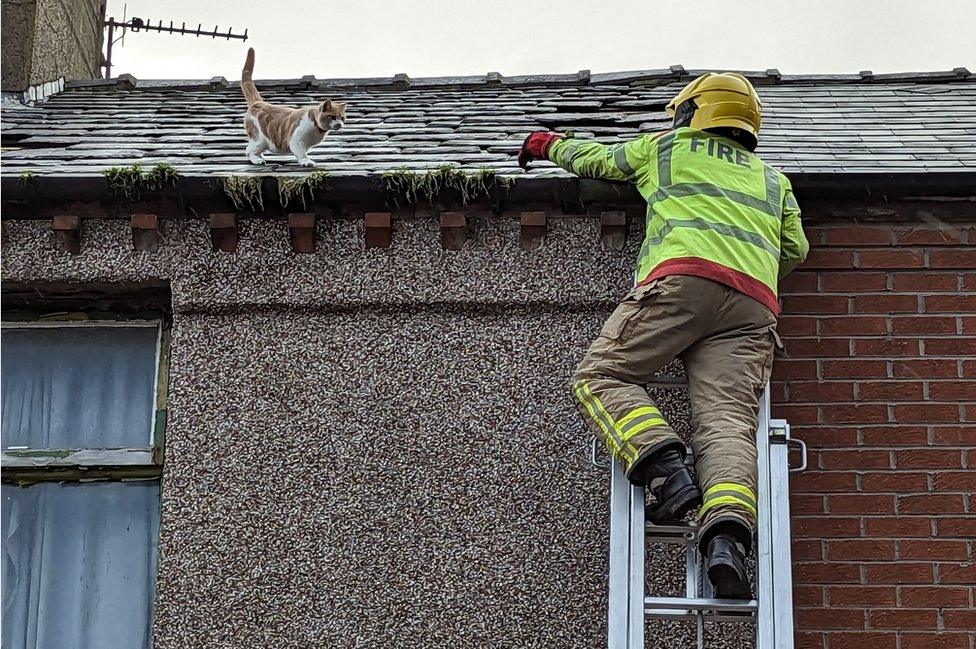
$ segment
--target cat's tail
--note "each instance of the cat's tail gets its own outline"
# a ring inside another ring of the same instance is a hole
[[[253,48],[249,48],[244,66],[242,72],[242,89],[244,97],[249,105],[257,102],[262,101],[262,97],[256,88],[252,80],[252,76],[255,58],[255,53]]]

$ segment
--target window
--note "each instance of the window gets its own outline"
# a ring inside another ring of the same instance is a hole
[[[149,647],[158,532],[168,330],[162,318],[124,320],[35,320],[4,322],[0,340],[2,415],[2,646],[6,649]]]

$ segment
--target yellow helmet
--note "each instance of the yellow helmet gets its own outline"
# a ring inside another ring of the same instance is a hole
[[[688,126],[700,130],[721,128],[738,129],[743,138],[743,142],[751,151],[756,148],[761,122],[762,107],[758,94],[750,82],[740,74],[730,73],[705,73],[685,86],[669,103],[666,108],[668,115],[674,118],[674,127]]]

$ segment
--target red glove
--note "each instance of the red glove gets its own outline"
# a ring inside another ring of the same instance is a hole
[[[529,162],[535,160],[548,160],[548,151],[552,144],[563,137],[561,134],[543,131],[536,131],[527,136],[522,145],[518,158],[519,167],[526,169]]]

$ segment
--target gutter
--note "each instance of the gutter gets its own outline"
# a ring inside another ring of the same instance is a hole
[[[72,214],[84,218],[128,218],[134,213],[150,212],[165,218],[202,218],[208,214],[232,212],[263,218],[281,218],[289,213],[310,211],[339,218],[361,218],[365,212],[388,211],[402,218],[420,212],[440,212],[464,209],[502,213],[537,208],[552,213],[555,205],[564,215],[597,215],[606,210],[623,210],[636,216],[644,213],[644,201],[632,185],[560,175],[499,177],[486,194],[465,205],[458,192],[443,191],[430,202],[420,201],[416,207],[394,199],[384,190],[381,175],[328,175],[325,187],[314,192],[306,207],[279,204],[277,179],[290,176],[259,175],[265,208],[256,212],[236,208],[224,191],[220,176],[181,176],[174,187],[144,192],[133,202],[116,196],[105,177],[40,175],[26,180],[12,175],[0,178],[2,219],[49,219],[57,215]],[[917,173],[819,173],[791,174],[790,179],[807,221],[869,219],[924,220],[933,217],[951,220],[973,220],[976,216],[976,169],[957,172]]]

